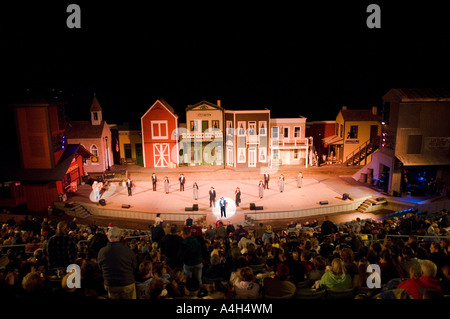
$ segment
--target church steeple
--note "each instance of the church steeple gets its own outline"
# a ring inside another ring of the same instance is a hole
[[[102,122],[102,109],[96,97],[95,91],[94,93],[94,97],[91,106],[90,110],[91,114],[91,125],[100,125]]]

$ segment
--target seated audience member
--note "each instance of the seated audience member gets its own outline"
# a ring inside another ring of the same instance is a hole
[[[255,282],[255,278],[253,272],[251,268],[247,266],[242,268],[238,270],[238,277],[233,286],[235,298],[240,299],[254,299],[259,297],[260,293],[260,285]]]
[[[148,261],[144,261],[140,263],[139,268],[139,274],[137,275],[136,282],[136,289],[137,299],[142,299],[148,297],[147,292],[148,287],[149,283],[153,280],[153,271],[152,262]]]
[[[440,281],[435,278],[437,272],[437,268],[436,264],[429,260],[422,260],[420,263],[421,272],[421,276],[419,278],[411,269],[410,278],[402,282],[398,286],[398,288],[402,288],[406,290],[412,298],[417,299],[423,299],[423,288],[431,288],[440,292],[442,292],[442,287]]]
[[[320,280],[320,286],[327,289],[338,290],[345,290],[351,288],[352,282],[351,276],[347,274],[344,261],[340,258],[333,258],[330,269],[326,269],[324,274]]]
[[[280,262],[277,266],[274,277],[268,277],[264,278],[263,283],[264,296],[269,297],[275,297],[280,298],[292,295],[296,292],[296,285],[293,283],[287,280],[289,273],[289,268],[284,264]]]

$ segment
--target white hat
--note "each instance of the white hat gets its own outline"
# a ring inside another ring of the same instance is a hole
[[[117,226],[114,226],[110,227],[107,233],[108,238],[111,240],[115,240],[120,239],[121,235],[121,231]]]

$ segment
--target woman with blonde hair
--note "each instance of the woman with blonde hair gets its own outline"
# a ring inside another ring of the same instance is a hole
[[[346,269],[344,261],[340,258],[334,258],[331,263],[331,267],[327,267],[319,283],[321,287],[328,289],[335,290],[345,290],[351,288],[352,284],[352,280],[350,275],[348,275]]]

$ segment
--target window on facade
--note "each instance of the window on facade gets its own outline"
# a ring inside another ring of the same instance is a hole
[[[233,126],[232,121],[227,121],[226,124],[226,131],[227,135],[233,135]]]
[[[244,148],[238,148],[238,157],[237,159],[238,163],[245,163],[246,159],[246,149]]]
[[[356,125],[352,126],[350,126],[350,132],[349,130],[347,138],[355,139],[358,138],[358,126]]]
[[[240,136],[244,136],[245,134],[245,122],[238,122],[238,135]]]
[[[97,112],[93,112],[93,117],[96,122],[98,119],[98,113]]]
[[[91,145],[90,150],[90,152],[93,156],[98,157],[98,149],[96,145]]]
[[[168,127],[166,119],[161,121],[151,121],[152,134],[152,138],[155,139],[167,139],[168,137]]]
[[[260,121],[259,124],[259,135],[266,135],[266,122],[264,121]]]
[[[219,121],[217,120],[212,120],[212,128],[215,129],[219,129]]]
[[[259,162],[266,162],[267,154],[267,149],[265,148],[259,148]]]
[[[299,127],[294,127],[294,137],[296,138],[300,138],[301,136],[301,128]]]
[[[283,130],[283,137],[285,138],[289,138],[289,127],[284,127]]]
[[[256,133],[256,122],[249,122],[248,135],[255,135]]]
[[[407,150],[407,154],[419,154],[421,153],[422,145],[422,140],[423,136],[421,135],[408,135]]]
[[[272,155],[274,160],[278,160],[279,158],[279,150],[277,149],[273,149],[272,151]]]
[[[343,137],[343,133],[344,127],[341,123],[340,128],[340,132],[339,136],[342,137]]]
[[[272,138],[274,139],[278,139],[279,137],[279,131],[278,127],[272,127]]]
[[[299,150],[298,149],[294,149],[293,157],[295,160],[299,159]]]

